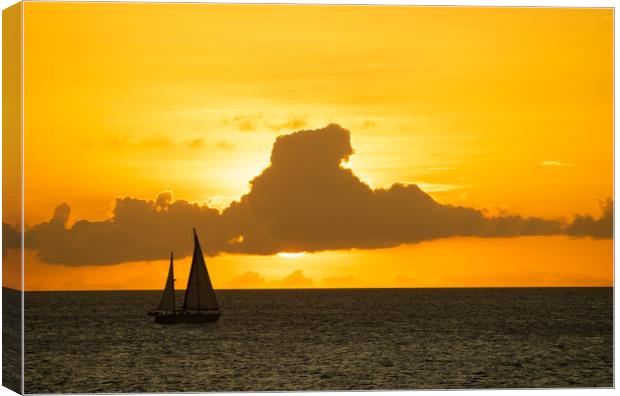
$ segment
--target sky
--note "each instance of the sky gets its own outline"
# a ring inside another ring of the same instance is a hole
[[[25,256],[26,290],[157,289],[164,286],[169,250],[177,250],[177,289],[185,286],[193,218],[209,254],[207,262],[215,288],[365,287],[601,286],[613,283],[613,249],[611,235],[576,230],[575,217],[591,224],[608,213],[607,199],[613,198],[613,13],[612,9],[411,7],[73,3],[25,3],[24,60],[24,145],[25,223],[34,241]],[[510,219],[511,232],[498,232],[498,223]],[[175,233],[145,226],[147,218]],[[524,224],[531,217],[545,229]],[[97,243],[96,256],[85,251]]]

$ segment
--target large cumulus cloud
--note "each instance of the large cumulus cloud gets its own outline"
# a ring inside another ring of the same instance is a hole
[[[541,235],[560,233],[562,225],[556,221],[515,217],[486,218],[481,211],[469,208],[440,204],[416,185],[396,184],[387,189],[373,189],[355,176],[351,170],[340,166],[353,152],[350,142],[350,131],[333,124],[318,130],[306,130],[278,137],[273,147],[270,166],[251,182],[251,191],[224,211],[223,215],[236,234],[243,235],[243,242],[229,248],[244,253],[272,253],[284,250],[318,251],[326,249],[387,247],[407,243],[452,236],[496,236]]]
[[[180,200],[173,201],[170,193],[162,193],[153,201],[130,198],[117,199],[113,216],[106,221],[94,222],[80,220],[67,228],[70,207],[65,204],[59,206],[50,220],[26,231],[26,246],[36,250],[43,261],[73,265],[102,265],[137,260],[165,259],[171,249],[178,256],[189,255],[191,247],[191,227],[198,228],[205,253],[213,255],[223,252],[255,254],[270,254],[282,251],[317,251],[331,249],[370,248],[387,247],[433,239],[457,236],[499,237],[563,234],[607,238],[612,237],[613,205],[609,202],[601,219],[580,215],[570,225],[557,220],[514,216],[489,217],[479,210],[439,203],[415,185],[396,184],[386,189],[373,189],[341,165],[354,152],[350,142],[350,132],[335,123],[321,129],[300,131],[278,137],[272,149],[270,165],[251,181],[251,191],[220,213],[209,207]]]

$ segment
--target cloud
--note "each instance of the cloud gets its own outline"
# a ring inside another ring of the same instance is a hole
[[[190,141],[188,146],[193,149],[202,148],[204,145],[204,139],[200,138]]]
[[[69,229],[67,223],[71,209],[65,204],[58,206],[50,220],[31,227],[26,233],[26,247],[36,249],[39,257],[45,262],[69,265],[98,265],[113,264],[130,261],[154,260],[163,259],[172,249],[179,258],[189,255],[192,249],[191,228],[195,226],[199,230],[205,253],[214,254],[221,250],[225,239],[221,234],[220,217],[218,211],[207,206],[180,200],[173,201],[170,191],[159,195],[155,201],[121,198],[116,200],[112,217],[106,220],[93,222],[85,220],[76,221]]]
[[[256,130],[259,122],[263,118],[263,114],[256,114],[252,115],[238,115],[230,119],[224,120],[224,124],[233,123],[237,129],[242,132],[248,132]]]
[[[608,199],[601,204],[603,211],[602,215],[598,220],[588,215],[579,215],[574,220],[567,228],[566,233],[573,236],[590,236],[596,238],[613,238],[613,200]]]
[[[229,281],[223,284],[223,288],[234,289],[257,289],[264,288],[268,287],[268,282],[263,276],[256,272],[252,271],[247,271],[242,274],[235,277]]]
[[[281,279],[267,280],[259,273],[252,271],[247,271],[235,277],[222,285],[224,288],[233,289],[251,289],[274,288],[284,289],[289,288],[300,288],[315,287],[316,285],[314,280],[304,275],[303,270],[298,269]]]
[[[304,275],[302,270],[299,269],[279,281],[275,282],[277,287],[284,288],[295,288],[314,287],[315,285],[314,280]]]
[[[275,131],[288,130],[294,130],[302,128],[307,126],[307,122],[304,117],[300,117],[294,116],[283,122],[279,123],[273,123],[267,122],[266,125],[270,128]]]
[[[208,145],[207,144],[203,138],[199,138],[197,139],[191,140],[187,142],[187,146],[191,149],[199,149],[203,148]],[[234,149],[235,146],[229,142],[225,141],[226,140],[223,140],[216,142],[211,146],[220,149],[230,150]]]
[[[241,253],[271,254],[280,251],[318,251],[328,249],[369,248],[389,247],[432,239],[456,236],[488,236],[547,235],[561,233],[562,224],[558,221],[516,216],[488,218],[479,210],[465,207],[440,204],[416,185],[395,184],[388,188],[373,189],[358,178],[351,170],[341,166],[354,152],[350,142],[350,132],[336,124],[332,124],[323,129],[299,131],[295,133],[278,137],[273,147],[270,166],[251,182],[251,191],[224,211],[223,215],[235,233],[244,236],[244,241],[229,250]]]
[[[177,258],[191,254],[191,229],[197,227],[205,254],[213,255],[221,253],[266,254],[289,252],[379,248],[455,236],[504,237],[563,234],[603,238],[612,236],[611,205],[610,200],[601,219],[581,215],[568,225],[559,220],[504,215],[490,216],[483,211],[466,207],[439,203],[416,185],[395,184],[388,188],[375,189],[360,180],[351,170],[342,166],[354,152],[350,142],[350,132],[335,123],[321,129],[300,131],[278,137],[273,146],[270,165],[250,182],[251,190],[221,212],[206,205],[179,200],[174,201],[170,192],[161,193],[154,201],[127,197],[116,200],[112,217],[103,221],[78,220],[69,228],[70,207],[66,204],[59,205],[50,220],[34,226],[26,232],[26,247],[37,251],[38,256],[45,262],[69,265],[101,265],[132,261],[165,259],[173,249]],[[300,273],[285,282],[304,282]]]
[[[362,124],[362,128],[364,129],[368,129],[376,127],[377,123],[372,120],[365,120]]]
[[[252,121],[248,120],[242,120],[237,124],[237,128],[241,131],[251,131],[255,129],[256,127],[254,123]]]
[[[274,131],[279,132],[283,130],[297,130],[307,126],[307,121],[305,117],[301,116],[290,116],[282,121],[282,118],[274,117],[276,120],[265,114],[248,114],[246,115],[237,115],[231,118],[225,119],[221,122],[225,125],[231,124],[235,126],[236,129],[242,132],[250,132],[258,130],[265,127]]]
[[[159,194],[156,199],[155,204],[155,209],[159,211],[163,211],[167,209],[172,201],[172,193],[171,191],[167,191]]]
[[[546,161],[542,161],[540,165],[542,166],[561,167],[568,167],[573,166],[572,164],[560,162],[561,161],[549,160],[544,160]]]
[[[7,253],[7,249],[19,249],[21,246],[21,233],[19,232],[17,227],[12,227],[6,223],[2,223],[2,254],[3,258]]]

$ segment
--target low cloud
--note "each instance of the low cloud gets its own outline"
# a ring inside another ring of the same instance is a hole
[[[354,152],[350,142],[350,132],[335,123],[321,129],[300,131],[278,137],[273,146],[270,165],[250,182],[250,192],[233,202],[221,212],[206,205],[173,199],[170,192],[161,193],[154,201],[128,197],[116,199],[113,215],[104,221],[77,220],[71,227],[67,226],[71,208],[66,204],[59,205],[50,220],[34,226],[26,232],[26,248],[35,249],[42,261],[67,265],[102,265],[133,261],[165,259],[172,249],[178,258],[190,255],[192,245],[191,229],[197,227],[205,253],[211,255],[222,253],[271,254],[284,251],[288,252],[380,248],[453,236],[508,237],[528,235],[566,235],[612,238],[613,203],[607,201],[603,217],[578,216],[570,225],[558,220],[506,215],[490,216],[478,209],[438,203],[417,185],[395,184],[388,188],[373,189],[342,165]],[[303,282],[303,273],[294,273],[288,283]]]
[[[596,219],[588,215],[578,215],[571,224],[567,227],[566,232],[568,235],[577,236],[590,236],[596,238],[613,238],[613,201],[608,199],[602,203],[603,214],[600,218]]]
[[[235,277],[227,282],[223,283],[222,287],[229,289],[257,289],[266,288],[269,286],[267,280],[263,276],[258,273],[254,271],[247,271],[242,274]]]
[[[21,246],[21,235],[17,227],[13,227],[3,222],[2,227],[2,254],[3,258],[7,253],[7,249],[19,249]]]
[[[252,289],[275,288],[279,289],[294,288],[308,288],[315,287],[316,285],[315,281],[304,274],[302,270],[298,269],[281,279],[276,279],[268,280],[259,273],[252,271],[247,271],[242,274],[235,277],[222,285],[224,288],[233,289]]]
[[[78,220],[68,229],[67,224],[71,208],[66,204],[59,205],[50,220],[34,226],[27,231],[25,236],[27,248],[36,249],[38,255],[44,262],[71,265],[97,265],[114,264],[129,261],[156,260],[165,258],[172,249],[179,258],[189,255],[191,251],[191,228],[196,227],[207,237],[202,239],[204,252],[212,255],[221,250],[216,245],[222,246],[225,238],[221,237],[220,216],[218,211],[209,207],[181,200],[172,201],[172,196],[168,191],[159,195],[154,201],[129,198],[117,199],[111,218],[104,221],[96,221]]]
[[[276,282],[276,286],[280,288],[294,288],[315,287],[315,281],[305,275],[302,270],[295,270],[294,272],[280,280]]]

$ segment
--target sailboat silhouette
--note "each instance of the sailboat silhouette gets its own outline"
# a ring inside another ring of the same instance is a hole
[[[194,249],[187,287],[185,293],[183,305],[181,310],[176,310],[175,305],[174,276],[173,254],[171,252],[169,269],[165,287],[158,308],[154,311],[148,313],[155,316],[155,322],[171,324],[179,322],[204,323],[217,321],[221,315],[219,307],[202,252],[199,240],[195,228],[194,231]]]

